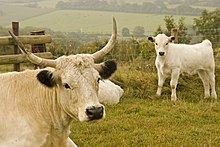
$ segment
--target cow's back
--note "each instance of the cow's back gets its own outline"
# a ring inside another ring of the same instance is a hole
[[[168,59],[167,61],[171,68],[180,68],[182,72],[187,72],[185,73],[193,74],[197,72],[197,70],[202,69],[206,69],[213,70],[214,66],[214,59],[212,45],[211,47],[210,41],[207,40],[197,44],[192,45],[180,44],[170,44]]]

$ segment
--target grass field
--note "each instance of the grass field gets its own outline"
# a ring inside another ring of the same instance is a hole
[[[103,120],[95,122],[73,122],[71,130],[72,130],[71,137],[75,142],[77,144],[82,147],[87,146],[96,147],[94,146],[105,147],[123,147],[127,146],[131,147],[142,146],[216,146],[220,145],[220,129],[219,125],[220,121],[220,107],[219,103],[203,102],[193,103],[182,100],[176,104],[171,103],[170,100],[163,99],[155,100],[149,100],[137,98],[132,98],[124,97],[120,104],[113,106],[106,106],[107,113],[107,117]]]
[[[80,122],[76,121],[72,122],[70,136],[76,144],[82,147],[129,147],[156,146],[220,146],[220,106],[219,99],[217,102],[212,99],[204,99],[202,82],[197,75],[191,76],[185,75],[180,77],[177,91],[178,101],[175,103],[171,102],[170,97],[171,92],[169,84],[169,79],[166,81],[164,86],[162,96],[159,98],[155,96],[157,85],[157,77],[156,70],[154,66],[154,50],[151,46],[143,45],[140,42],[139,47],[145,49],[148,59],[136,58],[132,61],[123,62],[119,60],[119,66],[114,77],[112,78],[120,82],[125,92],[119,104],[106,106],[106,119],[93,122]],[[220,93],[220,50],[215,48],[216,72],[216,89],[218,96]],[[129,49],[134,50],[139,48],[123,45],[117,45],[117,54],[124,55],[131,54]]]
[[[19,21],[27,19],[31,17],[37,16],[53,11],[52,9],[35,8],[26,7],[22,6],[10,5],[0,3],[0,12],[2,12],[2,15],[0,15],[0,26],[6,26],[10,25],[12,21]]]
[[[211,99],[203,100],[203,90],[202,83],[198,77],[199,76],[186,77],[188,76],[181,76],[179,83],[177,95],[179,96],[179,100],[175,103],[170,101],[170,90],[169,81],[166,82],[163,92],[162,97],[160,98],[155,97],[157,79],[156,76],[156,71],[147,71],[135,70],[137,64],[135,62],[128,64],[127,68],[124,64],[120,66],[115,77],[122,80],[125,85],[124,87],[125,93],[119,104],[115,105],[106,105],[106,119],[94,122],[82,122],[74,121],[71,128],[72,132],[70,136],[75,142],[77,144],[82,147],[86,146],[97,147],[119,147],[156,146],[220,146],[220,103],[216,102]],[[220,68],[218,67],[216,72],[217,78],[216,77],[217,83],[216,88],[218,94],[220,94],[220,75],[219,77]]]
[[[97,33],[95,32],[104,33],[109,33],[111,32],[112,24],[112,15],[113,17],[114,15],[117,20],[119,33],[120,33],[123,27],[127,27],[132,31],[134,27],[139,25],[144,27],[146,32],[154,32],[157,28],[159,25],[164,26],[164,20],[163,20],[165,15],[147,14],[125,13],[114,12],[92,11],[69,10],[59,10],[47,14],[27,19],[21,22],[21,26],[23,27],[27,26],[44,27],[49,28],[56,31],[72,32],[73,31],[82,31],[88,33]],[[185,22],[188,25],[192,25],[193,20],[194,16],[185,16],[186,19]],[[177,21],[181,16],[174,16]]]

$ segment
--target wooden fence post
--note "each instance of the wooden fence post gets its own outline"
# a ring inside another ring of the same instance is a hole
[[[178,43],[178,29],[176,28],[172,28],[171,31],[171,36],[174,36],[175,38],[174,43]]]
[[[19,36],[19,22],[12,22],[12,27],[13,33],[17,36]],[[20,71],[20,64],[18,63],[19,64],[14,64],[14,68],[13,66],[14,71]],[[17,45],[14,45],[14,54],[19,54],[20,53],[19,49]]]
[[[31,45],[32,53],[35,53],[46,52],[46,48],[45,44],[33,44]],[[43,30],[41,31],[34,31],[30,32],[30,35],[45,35],[45,31]],[[43,68],[45,67],[41,67],[37,65],[35,65],[35,69],[39,68]]]

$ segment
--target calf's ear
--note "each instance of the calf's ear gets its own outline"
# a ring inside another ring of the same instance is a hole
[[[37,78],[40,83],[50,88],[54,87],[56,85],[55,80],[53,76],[53,73],[51,71],[47,70],[43,70],[41,71],[37,74]]]
[[[108,60],[100,64],[96,64],[95,67],[99,73],[101,77],[101,78],[106,79],[108,79],[117,69],[117,64],[115,60]]]
[[[170,36],[169,39],[170,42],[172,42],[176,39],[175,38],[174,36]]]
[[[148,40],[152,42],[155,42],[155,38],[151,36],[147,38],[149,39]]]

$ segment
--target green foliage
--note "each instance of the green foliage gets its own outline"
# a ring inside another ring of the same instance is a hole
[[[130,62],[136,59],[136,58],[145,59],[149,59],[153,57],[154,55],[154,48],[152,44],[145,40],[139,40],[132,38],[131,39],[123,40],[118,41],[115,48],[112,52],[109,57],[112,58],[119,59],[117,60],[123,61]]]
[[[206,10],[204,10],[202,14],[203,15],[198,18],[195,18],[194,21],[194,29],[195,29],[197,33],[202,35],[204,39],[208,39],[212,42],[217,43],[219,44],[220,38],[220,9],[215,9],[217,10],[209,12]]]
[[[171,30],[173,27],[174,29],[176,25],[175,22],[174,18],[171,14],[171,16],[165,16],[164,21],[165,21],[165,25],[167,30],[166,29],[166,33],[169,37],[171,34]]]
[[[157,34],[161,34],[164,33],[161,27],[161,25],[159,25],[155,33],[154,34],[155,37]]]
[[[189,43],[190,39],[188,33],[187,35],[187,30],[188,30],[184,21],[185,21],[185,17],[180,17],[178,21],[178,23],[176,23],[173,16],[165,16],[164,20],[166,28],[166,29],[164,32],[160,26],[158,28],[154,34],[156,36],[157,34],[164,33],[169,36],[171,35],[171,31],[173,28],[177,28],[178,30],[178,43]]]
[[[189,43],[190,40],[188,34],[187,35],[187,30],[188,30],[184,22],[185,20],[185,18],[183,17],[181,17],[178,22],[178,42],[181,43]]]

